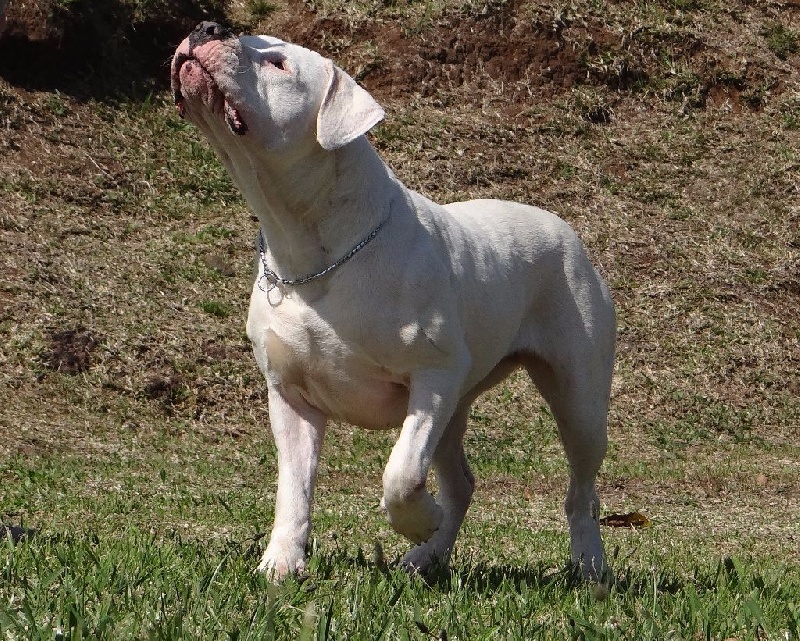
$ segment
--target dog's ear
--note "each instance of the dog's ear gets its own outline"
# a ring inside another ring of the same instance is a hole
[[[327,150],[337,149],[347,144],[368,131],[384,117],[384,111],[368,92],[361,87],[348,75],[328,60],[329,81],[326,92],[317,117],[317,138],[320,145]]]

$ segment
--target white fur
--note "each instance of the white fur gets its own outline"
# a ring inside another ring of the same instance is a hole
[[[266,262],[280,277],[292,279],[315,273],[336,262],[385,220],[376,237],[357,255],[327,275],[296,287],[278,286],[267,294],[254,285],[247,326],[255,357],[268,382],[270,421],[278,452],[278,485],[274,530],[258,569],[281,576],[304,568],[317,466],[327,421],[332,418],[377,430],[402,426],[383,476],[384,506],[393,529],[417,544],[404,558],[405,566],[424,571],[434,559],[448,559],[475,487],[462,444],[470,405],[478,395],[518,367],[526,368],[552,409],[571,468],[566,504],[573,559],[587,578],[600,579],[605,564],[599,528],[595,478],[606,451],[606,420],[615,344],[615,317],[610,295],[571,228],[555,215],[534,207],[491,199],[440,205],[403,186],[377,155],[363,134],[383,117],[383,110],[356,82],[318,53],[271,38],[250,36],[213,42],[194,53],[248,126],[247,134],[238,136],[199,98],[186,99],[185,114],[203,130],[259,219],[266,242]],[[440,489],[435,499],[425,488],[430,469],[434,468]]]

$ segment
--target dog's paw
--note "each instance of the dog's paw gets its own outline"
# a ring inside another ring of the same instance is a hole
[[[259,564],[255,571],[262,573],[269,579],[276,582],[280,581],[291,575],[300,575],[304,573],[306,569],[306,564],[304,552],[300,554],[294,553],[287,553],[277,549],[272,549],[271,544],[264,553]]]
[[[423,489],[405,501],[392,503],[382,499],[381,504],[386,512],[388,522],[396,532],[404,536],[413,542],[419,544],[429,540],[439,527],[443,518],[443,513],[442,509],[428,492]]]

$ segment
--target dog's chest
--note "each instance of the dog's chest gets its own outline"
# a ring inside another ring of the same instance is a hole
[[[252,341],[256,358],[263,372],[273,384],[277,385],[289,401],[302,399],[332,418],[372,429],[384,429],[400,425],[405,417],[408,401],[407,381],[375,363],[339,336],[333,328],[312,312],[289,304],[279,311],[271,310],[268,314],[251,307],[248,323],[248,334]]]

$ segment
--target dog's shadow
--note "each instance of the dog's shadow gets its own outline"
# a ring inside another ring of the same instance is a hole
[[[423,574],[409,574],[396,559],[387,562],[381,558],[368,558],[360,548],[353,554],[341,548],[325,552],[313,551],[310,557],[310,576],[320,579],[334,579],[347,567],[365,573],[372,573],[375,577],[393,583],[400,590],[409,580],[443,593],[466,590],[476,594],[507,591],[520,593],[532,590],[537,592],[575,590],[587,585],[579,570],[567,559],[561,568],[554,568],[551,562],[525,563],[520,565],[502,564],[481,561],[473,562],[454,562],[450,565],[436,565]],[[645,595],[655,587],[659,592],[674,594],[685,588],[685,581],[677,575],[665,570],[654,575],[649,571],[634,568],[623,563],[612,571],[605,579],[615,592]]]
[[[382,558],[368,557],[360,548],[354,553],[341,549],[312,553],[309,559],[310,575],[322,579],[333,579],[346,567],[377,575],[393,582],[408,579],[425,585],[430,589],[445,592],[465,589],[477,593],[497,591],[502,588],[511,588],[515,591],[536,590],[559,587],[574,588],[584,583],[580,573],[568,563],[562,569],[556,569],[544,562],[537,564],[526,563],[522,565],[494,564],[488,562],[436,564],[423,573],[410,572],[396,559],[387,561]]]
[[[421,578],[432,588],[448,592],[456,589],[460,590],[464,589],[478,593],[491,592],[511,588],[517,592],[533,589],[539,591],[545,588],[561,585],[573,587],[581,584],[581,574],[568,565],[558,570],[543,562],[538,564],[527,563],[520,565],[496,564],[480,561],[473,563],[455,563],[449,566],[435,565]]]

